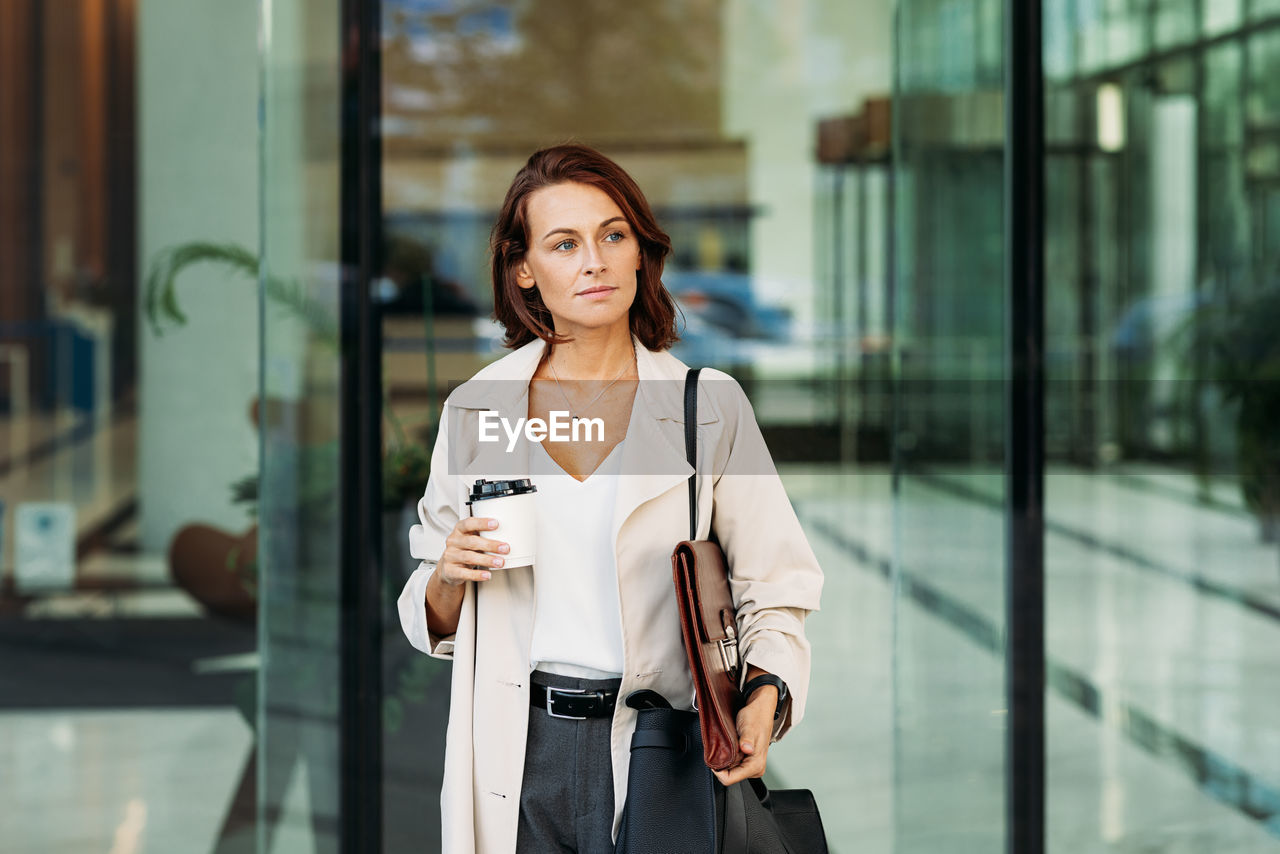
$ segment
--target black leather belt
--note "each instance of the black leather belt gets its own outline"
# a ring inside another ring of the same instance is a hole
[[[530,697],[532,706],[543,709],[552,717],[581,720],[588,718],[608,717],[612,715],[616,704],[617,690],[607,690],[556,688],[531,683]]]

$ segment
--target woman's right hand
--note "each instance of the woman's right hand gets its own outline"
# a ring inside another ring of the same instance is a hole
[[[485,517],[464,517],[459,520],[445,541],[446,547],[436,567],[436,573],[445,584],[458,587],[467,581],[484,581],[492,577],[488,567],[501,567],[509,547],[507,543],[482,536],[477,532],[484,530],[494,530],[497,526],[497,520]]]

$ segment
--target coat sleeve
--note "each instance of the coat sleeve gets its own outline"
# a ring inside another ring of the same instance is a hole
[[[445,405],[431,459],[430,472],[423,496],[417,503],[419,523],[412,526],[409,532],[410,555],[422,561],[406,583],[398,600],[398,609],[403,631],[414,647],[434,657],[452,660],[456,635],[440,636],[428,630],[425,606],[427,585],[445,546],[445,540],[460,518],[456,475],[449,472],[448,427],[446,421],[448,409]]]
[[[728,381],[714,383],[722,417],[723,441],[729,451],[714,460],[712,525],[731,569],[730,586],[737,612],[741,660],[780,677],[788,687],[789,699],[775,724],[773,738],[775,742],[804,717],[810,673],[810,646],[803,631],[807,614],[818,609],[824,576],[775,468],[749,401],[737,382],[721,372],[706,372]],[[747,666],[741,667],[740,687],[746,680]]]

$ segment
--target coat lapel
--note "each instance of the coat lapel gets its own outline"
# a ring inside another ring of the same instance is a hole
[[[529,476],[529,449],[526,440],[517,441],[512,451],[507,453],[507,437],[499,430],[499,441],[495,443],[478,442],[479,414],[485,411],[493,411],[512,425],[528,414],[528,386],[545,350],[545,341],[536,339],[486,367],[454,391],[446,403],[463,412],[450,422],[457,425],[450,446],[458,449],[457,457],[458,469],[468,487],[477,478],[492,480]]]
[[[688,464],[683,447],[683,386],[685,365],[668,354],[648,351],[636,341],[638,370],[641,382],[624,446],[612,529],[615,542],[629,517],[644,503],[687,481],[693,470]]]

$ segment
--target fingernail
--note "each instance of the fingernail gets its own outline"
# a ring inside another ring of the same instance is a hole
[[[490,519],[487,525],[488,528],[492,529],[497,528],[498,524],[497,520]]]
[[[493,566],[503,566],[504,562],[502,558],[493,558]]]
[[[503,553],[509,552],[509,545],[505,544],[500,545],[498,550]]]
[[[491,577],[491,573],[485,570],[482,574],[482,578],[486,580],[490,579]]]
[[[741,747],[744,751],[749,751],[753,750],[753,745],[751,742],[743,741]]]

